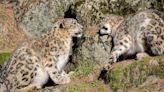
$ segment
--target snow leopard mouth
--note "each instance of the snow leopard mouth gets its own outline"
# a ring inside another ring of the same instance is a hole
[[[78,32],[74,34],[76,35],[74,36],[78,37],[82,37],[83,33],[82,32]]]

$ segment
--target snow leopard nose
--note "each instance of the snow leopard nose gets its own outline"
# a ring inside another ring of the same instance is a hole
[[[83,32],[79,32],[75,33],[75,35],[81,35],[82,33]]]
[[[107,30],[108,30],[108,28],[104,26],[103,25],[102,29]]]

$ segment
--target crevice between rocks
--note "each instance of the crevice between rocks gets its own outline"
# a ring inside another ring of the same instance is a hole
[[[64,14],[64,18],[72,18],[76,19],[76,15],[74,11],[72,10],[71,5],[66,12]]]

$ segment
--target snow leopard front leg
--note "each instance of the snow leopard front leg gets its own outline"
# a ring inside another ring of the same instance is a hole
[[[57,62],[61,62],[63,61],[58,61],[58,59],[53,57],[49,57],[49,62],[45,63],[45,68],[50,77],[54,83],[59,84],[66,84],[70,82],[71,80],[69,76],[63,69],[59,70],[58,67],[58,66]]]
[[[124,35],[121,40],[119,40],[116,42],[115,43],[113,48],[109,57],[109,59],[106,63],[105,61],[104,64],[103,68],[107,69],[106,70],[110,69],[111,65],[112,64],[116,62],[117,62],[117,61],[119,57],[120,56],[124,54],[129,51],[132,45],[131,36],[129,35]]]

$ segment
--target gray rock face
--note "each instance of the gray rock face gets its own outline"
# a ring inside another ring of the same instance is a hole
[[[32,36],[32,37],[37,36],[46,31],[50,29],[54,21],[59,18],[68,17],[75,18],[82,24],[86,27],[90,25],[100,24],[99,23],[101,19],[109,14],[113,13],[121,15],[127,15],[133,13],[137,11],[142,10],[149,8],[155,8],[159,10],[164,11],[164,1],[162,0],[2,0],[5,2],[10,1],[14,1],[12,2],[16,3],[15,8],[15,17],[17,22],[19,26],[27,35]]]
[[[74,70],[74,68],[78,67],[81,63],[87,63],[92,65],[99,64],[107,60],[108,60],[110,54],[111,48],[112,47],[111,44],[111,38],[108,36],[107,35],[103,36],[99,36],[99,34],[97,34],[98,30],[98,27],[97,26],[94,26],[86,28],[85,33],[85,38],[79,39],[81,40],[77,40],[76,44],[74,45],[72,57],[70,58],[71,60],[69,61],[72,61],[68,64],[66,69],[67,71]]]
[[[37,36],[38,36],[42,33],[50,29],[54,21],[59,18],[63,18],[64,16],[64,12],[68,9],[70,5],[73,1],[74,0],[19,0],[16,2],[15,9],[15,17],[17,22],[19,26],[27,35],[32,37]]]
[[[84,42],[83,43],[81,47],[80,45],[80,47],[76,49],[78,54],[76,54],[76,52],[75,52],[73,60],[77,62],[84,61],[86,61],[94,63],[101,63],[107,60],[108,60],[109,55],[110,53],[111,47],[110,40],[111,42],[110,38],[107,37],[109,36],[104,36],[100,38],[97,34],[95,37],[89,37],[85,38]]]
[[[16,45],[26,38],[23,32],[21,32],[18,30],[16,22],[14,18],[12,6],[10,5],[6,5],[0,4],[0,53],[7,52],[11,52],[16,46]]]
[[[75,4],[71,7],[72,9],[75,13],[77,17],[76,17],[79,21],[81,23],[85,26],[94,25],[94,24],[98,24],[103,17],[108,14],[109,14],[109,7],[108,0],[80,0],[80,1],[73,3]]]
[[[73,12],[74,11],[76,15],[78,20],[85,26],[91,25],[98,24],[102,18],[112,13],[126,16],[126,15],[137,12],[137,11],[146,9],[150,8],[154,8],[159,10],[164,11],[164,1],[162,0],[79,0],[77,3],[76,1],[72,7]]]

